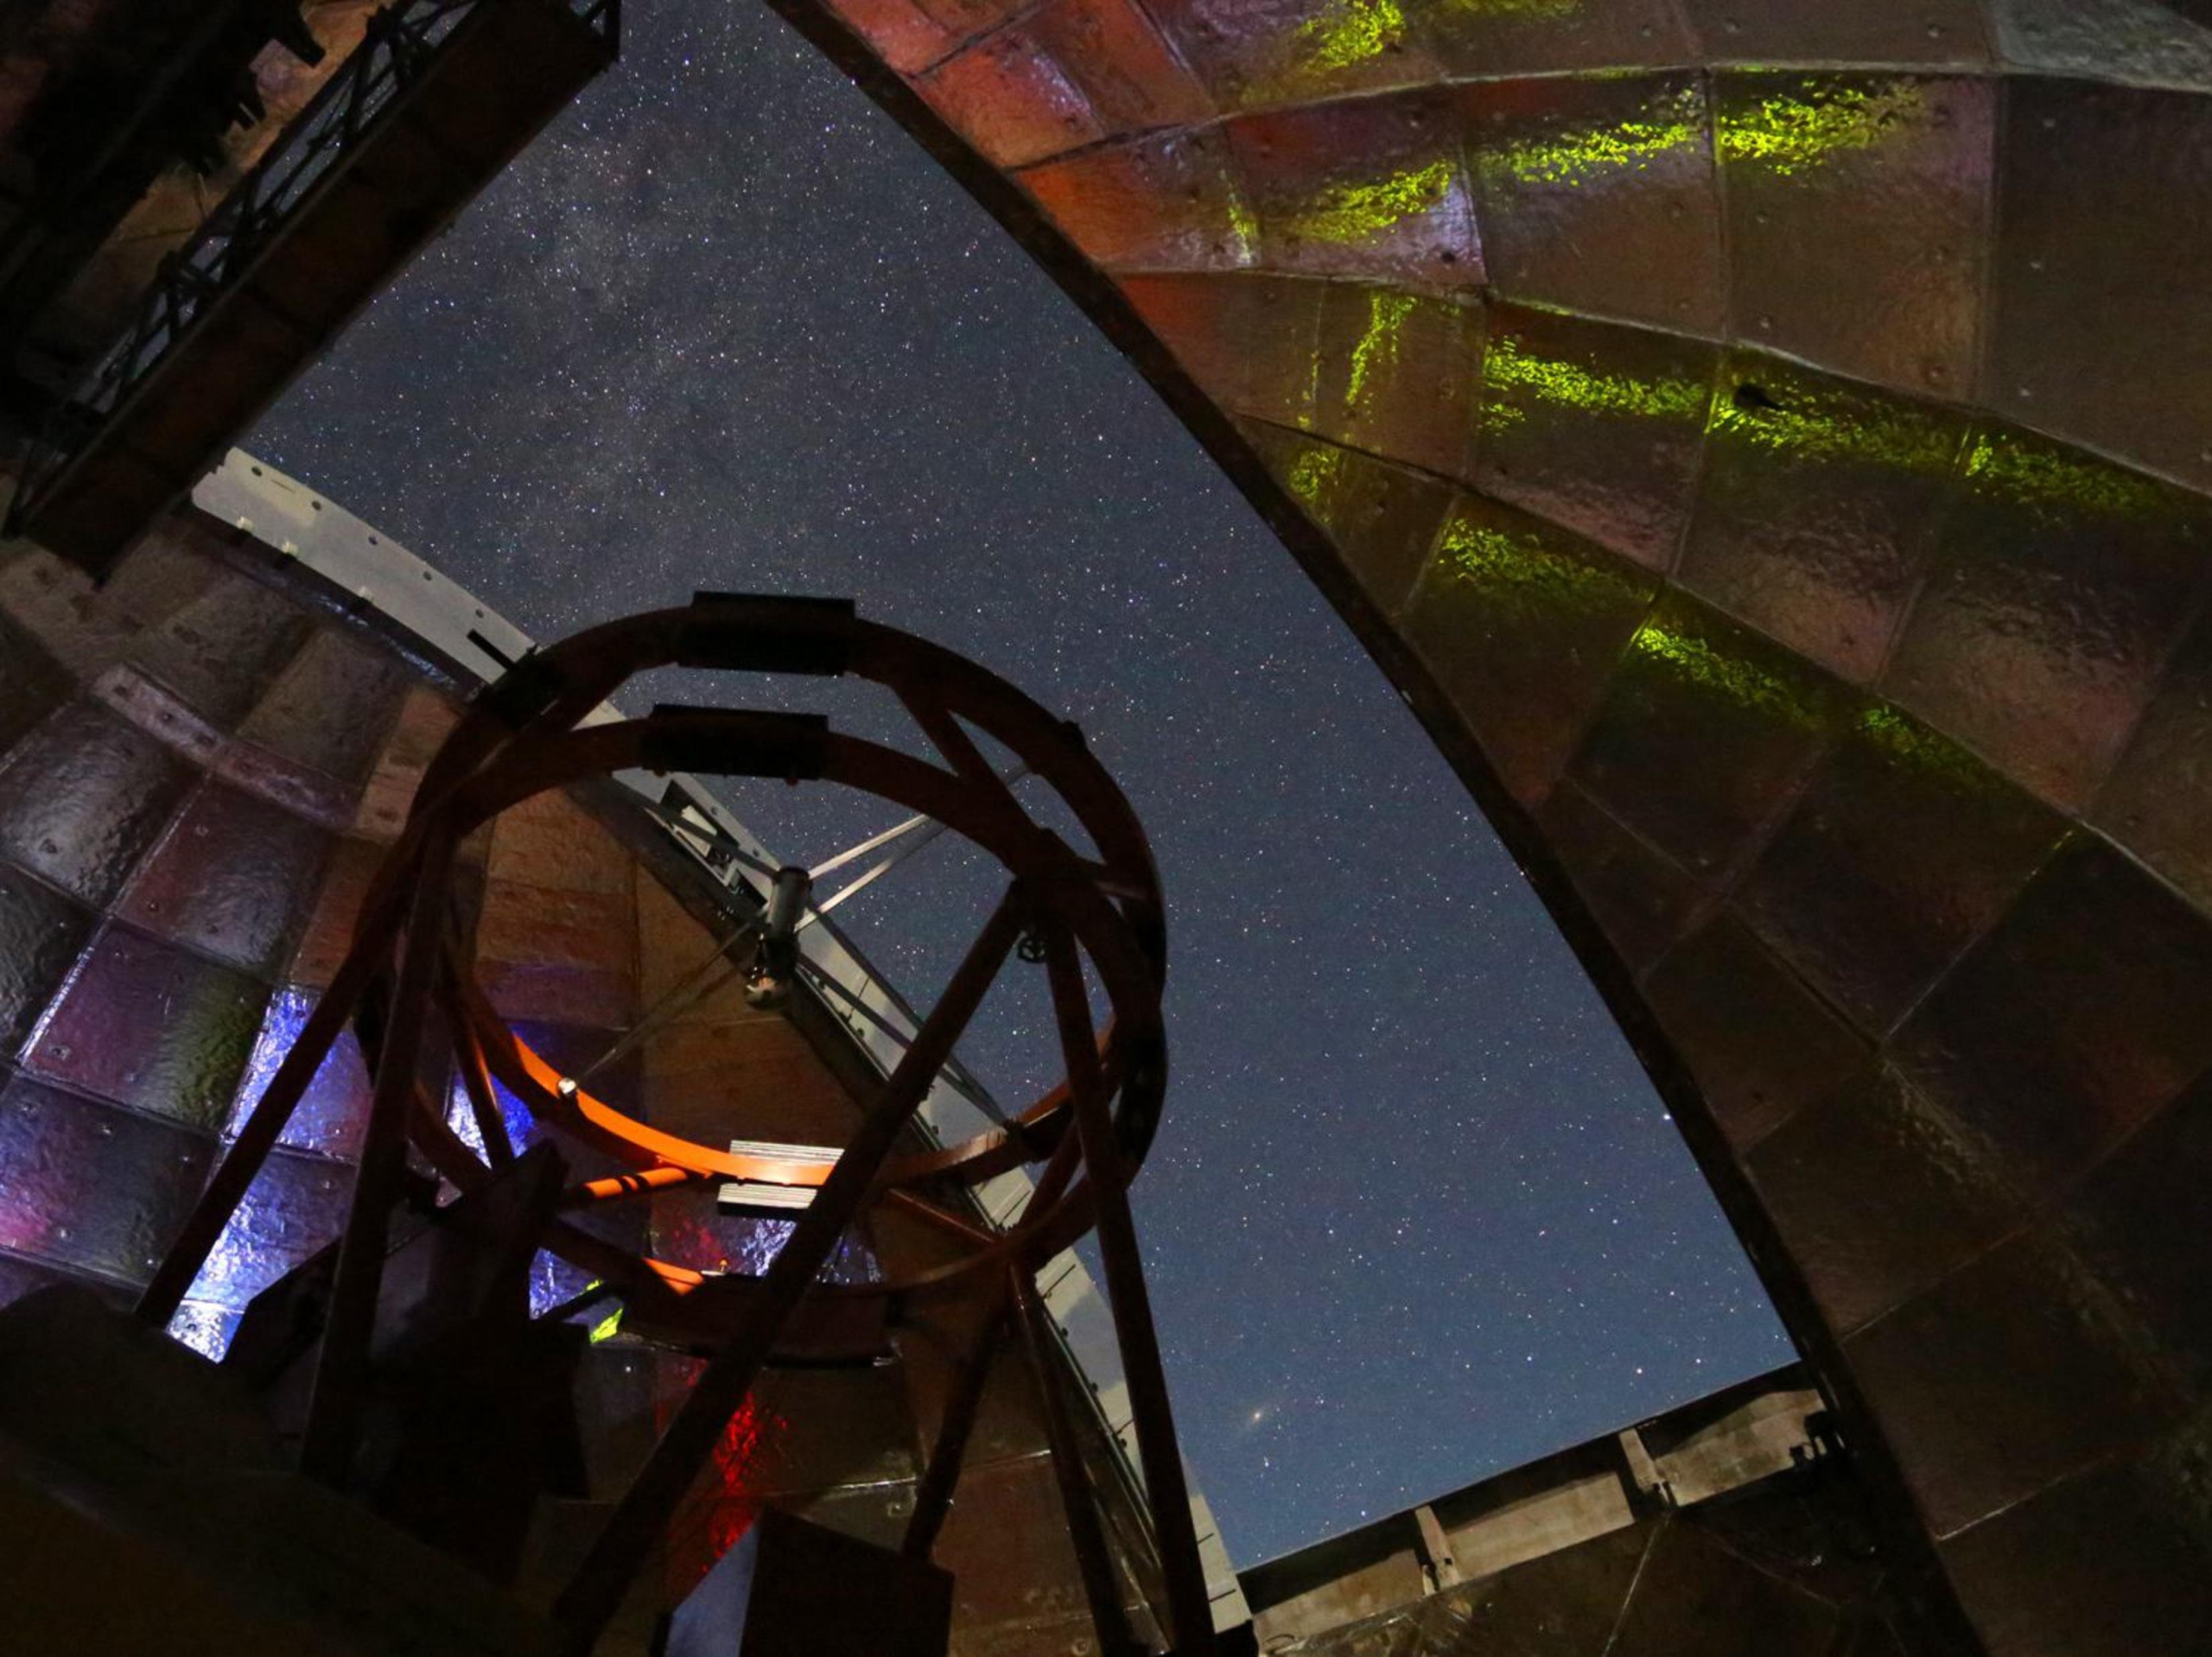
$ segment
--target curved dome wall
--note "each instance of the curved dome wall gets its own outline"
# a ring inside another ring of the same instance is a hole
[[[2212,1340],[2202,1202],[2212,1164],[2212,16],[2199,4],[2044,0],[790,0],[781,8],[945,160],[1135,358],[1273,522],[1423,714],[1525,864],[1648,1062],[1863,1454],[1885,1470],[1981,1641],[1995,1652],[2140,1652],[2212,1643]]]

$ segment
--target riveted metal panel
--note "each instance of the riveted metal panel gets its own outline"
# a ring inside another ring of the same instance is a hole
[[[1889,75],[1726,74],[1717,79],[1716,136],[1729,221],[1732,329],[1736,337],[1791,352],[1854,376],[1926,395],[1964,399],[1974,393],[1983,274],[1994,175],[1994,82]]]
[[[1605,78],[1549,78],[1467,86],[1457,94],[1490,277],[1497,293],[1513,299],[1651,323],[1690,333],[1717,335],[1725,325],[1726,302],[1711,122],[1705,83],[1696,75],[1640,73]]]
[[[2055,74],[2212,90],[2212,19],[2187,3],[2171,0],[1988,0],[2001,56],[2011,64]]]
[[[1020,176],[1024,186],[1085,255],[1106,269],[1205,270],[1235,269],[1249,264],[1256,255],[1255,238],[1232,171],[1227,140],[1218,127],[1147,135],[1027,168]]]
[[[1746,1157],[1746,1167],[1823,1311],[1840,1331],[1853,1331],[1932,1284],[2020,1224],[2027,1210],[1995,1149],[1914,1089],[1888,1067],[1870,1066],[1762,1138]]]
[[[1481,311],[1462,302],[1361,284],[1332,284],[1321,311],[1314,431],[1333,441],[1452,479],[1466,475],[1472,412],[1484,352]]]
[[[67,674],[29,634],[0,619],[0,755],[70,695],[71,682]]]
[[[1610,809],[1700,876],[1713,876],[1754,851],[1764,833],[1780,821],[1808,773],[1851,712],[1840,686],[1794,654],[1671,591],[1636,631],[1612,678],[1610,691],[1573,767],[1576,778]]]
[[[1884,1418],[1920,1508],[1937,1536],[1948,1536],[2139,1440],[2183,1414],[2183,1394],[2150,1338],[2081,1261],[2048,1235],[2027,1232],[1981,1256],[1938,1286],[1868,1327],[1846,1343],[1859,1380]]]
[[[1109,133],[1137,131],[1205,121],[1212,112],[1209,100],[1194,76],[1154,28],[1154,16],[1160,8],[1126,0],[1050,0],[1017,26],[1060,64],[1082,91],[1100,128]]]
[[[1311,422],[1316,394],[1318,325],[1324,289],[1319,282],[1255,275],[1133,276],[1124,286],[1130,300],[1144,320],[1173,352],[1196,382],[1224,407],[1281,425],[1302,428]]]
[[[165,619],[160,628],[131,650],[129,658],[219,730],[228,729],[244,717],[307,640],[311,625],[296,605],[272,589],[233,573],[223,571],[201,592]]]
[[[58,988],[97,921],[92,911],[54,887],[10,865],[0,862],[0,1060],[15,1056]]]
[[[210,1165],[214,1146],[210,1137],[40,1084],[18,1074],[0,1092],[0,1248],[122,1282],[143,1280],[183,1217]]]
[[[63,706],[22,740],[0,767],[0,853],[91,905],[103,905],[119,890],[190,784],[194,772],[167,747],[86,698]]]
[[[1225,126],[1237,175],[1257,225],[1260,264],[1272,270],[1319,276],[1370,277],[1409,289],[1441,292],[1471,290],[1484,280],[1484,255],[1461,164],[1457,116],[1449,94],[1425,90],[1240,117]]]
[[[1660,333],[1515,307],[1492,306],[1482,377],[1475,481],[1484,492],[1524,507],[1656,570],[1672,568],[1692,509],[1719,353],[1713,346]]]
[[[1635,969],[1649,966],[1683,934],[1710,895],[1686,870],[1627,828],[1571,781],[1553,787],[1538,817],[1592,913],[1627,962]]]
[[[2153,1651],[2193,1651],[2212,1647],[2212,1578],[2202,1570],[2203,1540],[2212,1518],[2202,1470],[2212,1452],[2212,1413],[2202,1413],[2138,1457],[2120,1458],[2054,1486],[1953,1539],[1944,1549],[1946,1565],[1967,1609],[1995,1652],[2063,1654],[2064,1657],[2131,1657]]]
[[[1192,68],[1207,94],[1226,112],[1427,84],[1439,79],[1439,67],[1424,48],[1419,31],[1402,9],[1348,4],[1339,0],[1147,0],[1161,32]]]
[[[1827,0],[1683,0],[1704,60],[1713,63],[1985,64],[1991,56],[1989,36],[1978,0],[1855,0],[1846,5]]]
[[[1713,407],[1705,469],[1680,572],[1683,585],[1852,682],[1870,683],[1880,671],[1936,544],[1940,522],[1967,435],[1967,422],[1948,409],[1885,396],[1763,354],[1738,351],[1727,359]]]
[[[384,743],[405,690],[404,670],[391,658],[359,641],[328,630],[317,632],[240,727],[241,738],[351,789],[360,783]]]
[[[1253,428],[1248,435],[1309,516],[1326,528],[1356,579],[1379,606],[1394,614],[1405,606],[1426,563],[1452,498],[1451,487],[1440,481],[1373,459],[1365,454],[1270,428]]]
[[[893,67],[906,74],[919,72],[947,54],[961,38],[912,0],[835,0],[831,9]]]
[[[2160,689],[2145,712],[2123,757],[2094,803],[2090,819],[2190,896],[2200,908],[2212,908],[2212,612],[2200,619],[2169,663]]]
[[[111,924],[100,932],[24,1057],[27,1068],[38,1076],[213,1133],[226,1121],[234,1086],[248,1058],[269,991],[265,983],[121,925]]]
[[[2212,1025],[2202,1014],[2212,1000],[2212,924],[2101,841],[2073,841],[2045,865],[1983,943],[1970,953],[1900,1027],[1890,1051],[1910,1079],[2013,1158],[2021,1178],[2037,1190],[2068,1181],[2212,1066]]]
[[[2007,83],[2004,124],[2005,178],[1994,251],[1987,402],[2002,414],[2205,487],[2212,486],[2212,331],[2204,327],[2202,274],[2212,263],[2212,100],[2198,96],[2019,76]]]
[[[259,975],[270,975],[281,964],[319,879],[332,841],[327,832],[279,807],[211,780],[194,791],[131,881],[118,907],[118,914],[148,930]]]
[[[357,1155],[370,1110],[370,1082],[355,1033],[350,1025],[340,1035],[308,1086],[280,1137],[281,1145],[348,1161]],[[287,986],[270,997],[258,1034],[239,1082],[229,1117],[227,1133],[239,1132],[297,1038],[318,999],[311,991]]]
[[[2202,499],[2022,432],[1992,427],[1977,433],[1967,446],[1962,492],[1944,522],[1939,555],[1881,682],[1888,694],[2056,804],[2078,808],[2108,770],[2154,691],[2158,677],[2211,572],[2212,510]]]
[[[993,162],[1009,169],[1096,142],[1107,135],[1080,89],[1071,79],[1061,65],[1021,29],[1007,29],[973,45],[928,72],[916,83],[924,96]]]
[[[211,1254],[190,1292],[194,1299],[229,1311],[242,1311],[253,1296],[334,1240],[341,1228],[355,1171],[350,1165],[282,1149],[271,1153]]]
[[[1417,29],[1449,77],[1493,76],[1588,69],[1623,69],[1688,60],[1690,48],[1673,7],[1662,0],[1476,0],[1476,3],[1430,0],[1412,9]]]
[[[1741,885],[1736,907],[1751,926],[1826,997],[1866,1030],[1885,1032],[1920,1000],[1955,959],[1994,923],[2066,832],[2065,821],[1945,739],[1893,709],[1869,706],[1849,725],[1810,782],[1800,803]]]
[[[2212,1383],[2212,1312],[2202,1290],[2212,1270],[2212,1228],[2202,1224],[2206,1182],[2212,1178],[2212,1078],[2202,1078],[2096,1169],[2068,1198],[2066,1228],[2070,1245],[2113,1290],[2128,1312],[2154,1336],[2188,1387],[2200,1397]]]
[[[1518,511],[1471,494],[1457,501],[1407,614],[1407,631],[1510,787],[1524,799],[1540,799],[1563,767],[1604,694],[1609,676],[1650,606],[1655,583],[1647,572]]]
[[[1739,1154],[1806,1105],[1823,1096],[1867,1061],[1869,1044],[1731,916],[1723,913],[1684,939],[1649,973],[1644,987],[1653,1010],[1695,1074],[1717,1123]]]

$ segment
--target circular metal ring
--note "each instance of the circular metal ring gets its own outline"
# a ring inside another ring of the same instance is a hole
[[[711,598],[594,628],[525,659],[472,704],[429,767],[404,834],[372,885],[358,947],[386,951],[404,945],[408,892],[425,873],[427,846],[448,845],[530,797],[594,777],[634,770],[820,780],[861,790],[937,820],[1001,860],[1037,924],[1061,927],[1093,965],[1112,1016],[1094,1038],[1103,1089],[1113,1105],[1114,1140],[1130,1169],[1141,1160],[1155,1130],[1166,1070],[1159,999],[1164,971],[1164,922],[1153,859],[1134,810],[1073,730],[997,676],[924,640],[859,619],[840,606]],[[752,1158],[661,1132],[565,1078],[497,1014],[457,940],[448,940],[448,1006],[494,1078],[541,1120],[635,1170],[635,1178],[594,1182],[609,1201],[674,1184],[728,1178],[819,1188],[836,1165]],[[891,689],[951,768],[834,732],[821,719],[732,710],[659,708],[641,719],[579,724],[630,676],[668,665],[770,671],[844,672]],[[1007,1122],[953,1145],[893,1156],[874,1181],[875,1199],[945,1184],[972,1185],[1061,1150],[1073,1110],[1069,1082],[1063,1079]],[[1071,1243],[1091,1222],[1090,1187],[1063,1174],[1057,1191],[998,1236],[981,1233],[967,1256],[894,1279],[818,1287],[831,1303],[940,1292],[1020,1254],[1033,1262]],[[631,1252],[560,1222],[545,1246],[639,1298],[728,1298],[701,1273]],[[1082,856],[1028,814],[984,762],[963,725],[1005,746],[1061,797],[1098,853]],[[413,1137],[439,1172],[466,1187],[492,1170],[444,1121],[416,1119]]]

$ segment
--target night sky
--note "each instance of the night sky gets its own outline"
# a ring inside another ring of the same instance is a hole
[[[1284,551],[1127,363],[917,146],[766,10],[727,0],[628,0],[623,58],[370,313],[246,443],[448,571],[541,639],[707,587],[853,595],[865,613],[970,653],[1080,723],[1153,833],[1171,911],[1169,1027],[1176,1065],[1165,1125],[1135,1192],[1184,1444],[1239,1563],[1253,1563],[1787,1361],[1791,1352],[1672,1125],[1548,919],[1412,717]],[[994,894],[988,869],[938,846],[839,913],[897,983],[925,1002]],[[814,861],[889,812],[739,790],[732,803],[785,854]],[[1034,976],[995,1005],[963,1055],[1009,1100],[1042,1060]],[[880,708],[810,691],[848,727],[889,730]]]

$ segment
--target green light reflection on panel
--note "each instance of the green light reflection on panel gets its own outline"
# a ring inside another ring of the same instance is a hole
[[[1794,686],[1746,658],[1725,653],[1704,638],[1653,621],[1639,630],[1630,643],[1631,652],[1663,666],[1680,677],[1749,712],[1795,727],[1809,729],[1817,724],[1816,712]]]
[[[1366,329],[1353,350],[1346,401],[1356,410],[1363,410],[1370,376],[1377,367],[1386,363],[1394,369],[1399,362],[1402,327],[1419,303],[1414,296],[1380,289],[1370,295],[1370,318]]]
[[[1897,82],[1872,89],[1806,81],[1797,94],[1764,98],[1748,109],[1721,109],[1718,117],[1718,145],[1724,160],[1758,164],[1785,178],[1819,167],[1840,151],[1873,148],[1909,124],[1919,126],[1926,112],[1923,90],[1913,82]]]
[[[1859,461],[1923,475],[1947,475],[1957,460],[1960,441],[1957,429],[1933,415],[1905,404],[1888,409],[1847,394],[1806,390],[1792,386],[1777,406],[1742,409],[1725,397],[1716,401],[1711,429],[1776,453],[1802,459]]]
[[[1258,257],[1260,231],[1257,218],[1233,180],[1230,184],[1227,195],[1227,211],[1236,263],[1243,266],[1255,262]]]
[[[1577,364],[1537,354],[1509,335],[1491,343],[1484,374],[1491,389],[1520,391],[1544,403],[1593,414],[1657,419],[1702,419],[1710,391],[1705,384],[1669,378],[1644,379],[1631,375],[1592,371]],[[1493,401],[1488,414],[1493,425],[1511,425],[1526,417],[1522,409]]]
[[[1856,722],[1859,732],[1880,750],[1904,766],[1948,785],[1955,793],[1985,795],[1999,791],[2005,785],[1991,771],[1951,741],[1929,730],[1886,704],[1876,704],[1863,710]]]
[[[2158,481],[2034,437],[2001,431],[1978,431],[1963,447],[1941,413],[1902,401],[1889,408],[1853,394],[1814,391],[1792,384],[1771,405],[1742,409],[1726,397],[1716,401],[1711,429],[1776,452],[1802,458],[1864,462],[1926,477],[1946,477],[1956,469],[1981,489],[2011,504],[2044,511],[2087,511],[2113,517],[2145,519],[2169,508],[2172,498]]]
[[[1319,519],[1325,521],[1330,513],[1330,499],[1344,476],[1345,451],[1334,446],[1317,444],[1302,451],[1282,473],[1284,483],[1295,498]]]
[[[1338,0],[1300,25],[1290,41],[1294,60],[1281,79],[1292,83],[1318,80],[1370,60],[1401,45],[1406,33],[1406,19],[1397,0]]]
[[[1400,0],[1332,0],[1331,3],[1300,24],[1287,41],[1289,60],[1280,71],[1263,79],[1255,88],[1262,102],[1311,89],[1404,47],[1409,29]],[[1545,19],[1572,16],[1581,9],[1584,0],[1443,0],[1438,9],[1447,14],[1480,18]]]
[[[2076,458],[2055,445],[2006,433],[1979,432],[1968,448],[1963,469],[1967,479],[2014,503],[2042,509],[2064,508],[2123,517],[2151,517],[2168,509],[2172,497],[2155,481],[2087,457]]]
[[[1704,105],[1699,89],[1690,86],[1653,101],[1642,117],[1554,136],[1529,137],[1480,154],[1479,164],[1487,174],[1503,175],[1524,183],[1566,184],[1576,187],[1597,175],[1630,167],[1639,168],[1668,152],[1703,143]]]
[[[1534,532],[1510,530],[1456,515],[1446,524],[1438,546],[1437,560],[1454,583],[1478,587],[1498,608],[1527,615],[1582,613],[1639,603],[1644,588],[1641,581],[1591,560],[1561,555]]]
[[[1421,167],[1405,168],[1382,180],[1335,187],[1321,193],[1311,202],[1287,215],[1285,229],[1292,234],[1323,242],[1351,245],[1382,233],[1402,221],[1427,213],[1442,201],[1452,187],[1453,169],[1449,159],[1440,159]]]
[[[619,1306],[592,1327],[588,1333],[588,1340],[590,1344],[601,1343],[611,1338],[619,1332],[622,1320],[624,1309]]]

